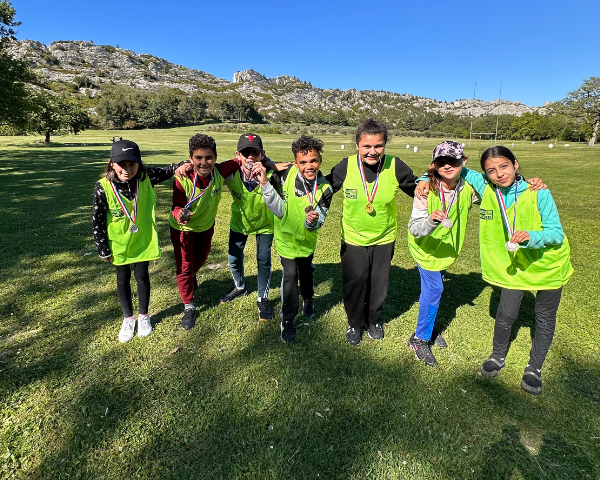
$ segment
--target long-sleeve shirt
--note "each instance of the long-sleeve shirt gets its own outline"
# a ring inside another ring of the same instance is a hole
[[[410,197],[414,197],[414,193],[417,178],[413,173],[412,169],[406,165],[403,161],[396,157],[395,166],[395,173],[399,188]],[[338,164],[333,167],[331,171],[326,177],[332,187],[334,194],[341,189],[346,178],[348,169],[348,157],[341,160]],[[375,181],[379,165],[377,164],[371,165],[363,163],[366,182],[371,183]]]
[[[564,234],[556,205],[549,190],[539,190],[537,193],[537,206],[542,222],[542,231],[527,231],[530,237],[529,241],[523,243],[520,245],[527,248],[538,249],[543,248],[549,245],[556,245],[561,244],[564,240]],[[482,197],[488,183],[483,174],[463,167],[461,175],[475,190],[478,194]],[[517,181],[509,187],[503,188],[497,187],[503,197],[507,210],[513,205],[515,196],[515,188],[517,188]],[[518,194],[530,187],[521,177],[518,186]]]
[[[108,243],[107,222],[108,203],[104,189],[100,182],[96,182],[94,189],[93,209],[92,218],[92,226],[94,239],[100,258],[107,258],[111,256],[111,252]],[[184,161],[164,167],[147,167],[148,177],[153,187],[157,184],[172,178],[177,168],[188,161]],[[131,201],[135,196],[136,187],[138,176],[138,175],[126,182],[115,181],[113,182],[119,194]]]
[[[285,204],[283,198],[283,184],[291,170],[292,164],[284,172],[273,172],[268,183],[261,187],[263,191],[263,197],[268,208],[279,218],[283,217],[285,210]],[[321,227],[324,223],[330,207],[332,196],[331,190],[327,189],[323,194],[316,206],[315,211],[320,215],[316,221],[309,223],[305,220],[305,228],[309,230],[315,230]],[[314,186],[314,181],[318,181],[325,178],[319,170],[317,178],[312,181],[306,180],[297,172],[294,187],[295,197],[301,197],[306,196],[306,190],[311,191]]]

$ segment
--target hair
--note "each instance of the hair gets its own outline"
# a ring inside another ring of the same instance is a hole
[[[358,144],[360,140],[363,135],[383,135],[384,143],[387,144],[388,138],[388,131],[386,126],[381,122],[372,118],[368,118],[360,123],[357,129],[355,137],[355,143]]]
[[[429,179],[428,184],[429,182],[429,188],[431,191],[438,192],[441,179],[441,177],[435,168],[434,162],[432,162],[428,168],[425,174]]]
[[[119,181],[118,176],[117,176],[113,166],[114,164],[110,158],[109,161],[104,171],[101,176],[105,178],[110,182]],[[139,178],[142,182],[148,175],[147,168],[143,162],[138,164],[138,171],[136,175],[131,180]]]
[[[191,137],[189,141],[189,154],[191,158],[196,150],[203,149],[208,149],[212,150],[216,158],[217,155],[217,149],[215,140],[211,137],[207,135],[198,133]]]
[[[482,170],[484,174],[485,179],[489,182],[490,181],[486,174],[485,163],[488,159],[492,158],[503,157],[507,159],[515,166],[517,159],[511,150],[503,146],[499,145],[497,146],[491,147],[484,151],[481,157],[480,161],[480,165]],[[517,171],[517,179],[522,176],[520,168]]]
[[[311,150],[315,150],[320,156],[324,147],[324,144],[321,140],[311,136],[307,136],[303,135],[293,142],[291,147],[294,157],[299,153],[307,154]]]

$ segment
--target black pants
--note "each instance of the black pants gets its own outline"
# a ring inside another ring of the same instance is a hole
[[[135,278],[137,283],[137,287],[139,304],[139,313],[144,315],[148,313],[150,290],[150,285],[148,268],[149,262],[141,262],[136,264],[120,265],[116,266],[117,280],[117,289],[122,310],[124,317],[129,317],[133,316],[133,312],[131,288],[131,267],[133,267]]]
[[[541,369],[554,336],[556,321],[556,315],[560,302],[562,287],[555,290],[541,290],[537,292],[535,304],[535,331],[530,356],[529,365],[537,369]],[[525,292],[521,290],[514,290],[503,288],[497,312],[494,331],[493,346],[493,353],[502,358],[506,356],[508,350],[512,325],[517,318],[522,300]]]
[[[299,305],[298,279],[300,284],[300,293],[304,299],[310,299],[314,296],[313,275],[313,267],[312,262],[314,254],[312,254],[308,257],[299,257],[291,259],[280,257],[282,268],[282,283],[281,287],[282,309],[282,319],[285,321],[293,320],[298,313]]]
[[[351,327],[361,328],[368,324],[378,323],[384,301],[387,295],[389,277],[395,242],[367,247],[361,246],[355,246],[342,242],[340,254],[341,258],[344,307],[348,318],[348,322]]]

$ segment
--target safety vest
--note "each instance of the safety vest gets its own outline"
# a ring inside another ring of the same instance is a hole
[[[252,191],[248,191],[242,180],[240,171],[239,170],[233,175],[233,179],[228,186],[233,198],[232,201],[230,226],[231,230],[247,235],[252,235],[273,233],[274,229],[273,213],[266,206],[260,186],[256,186]]]

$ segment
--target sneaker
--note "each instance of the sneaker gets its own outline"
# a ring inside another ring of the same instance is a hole
[[[527,392],[536,395],[540,395],[542,392],[542,385],[541,370],[536,369],[528,365],[525,369],[522,380],[521,384],[521,388]]]
[[[268,298],[261,298],[257,303],[259,314],[259,322],[267,322],[273,319],[273,314]]]
[[[281,332],[280,337],[283,342],[290,343],[295,343],[296,335],[296,331],[295,327],[294,320],[290,320],[286,321],[281,321],[280,328]]]
[[[303,315],[306,317],[313,317],[315,314],[315,309],[313,297],[308,299],[304,299],[303,302]]]
[[[220,299],[220,303],[226,303],[231,301],[237,298],[238,297],[247,295],[247,291],[245,287],[241,288],[237,288],[235,285],[227,294],[223,295]]]
[[[193,307],[191,308],[184,308],[184,312],[181,321],[181,325],[184,330],[189,330],[194,327],[195,323],[195,308]]]
[[[433,367],[439,365],[435,357],[432,353],[428,341],[419,339],[413,333],[407,343],[409,347],[413,350],[415,354],[415,358],[427,364],[428,366]]]
[[[346,333],[347,342],[352,345],[359,345],[361,341],[362,337],[362,328],[358,328],[349,326]]]
[[[118,338],[121,343],[125,343],[131,340],[134,336],[136,320],[134,316],[124,318],[119,334]]]
[[[442,349],[448,347],[448,344],[436,328],[434,327],[432,334],[432,345]]]
[[[149,335],[153,330],[151,322],[150,316],[146,314],[140,314],[138,317],[138,337],[144,337]]]
[[[501,358],[493,353],[480,367],[480,372],[482,376],[490,378],[498,376],[500,370],[505,367],[505,363],[504,358]]]
[[[383,327],[381,324],[377,323],[372,323],[374,324],[369,324],[368,329],[368,335],[371,339],[378,340],[382,340],[384,337],[384,332]]]

